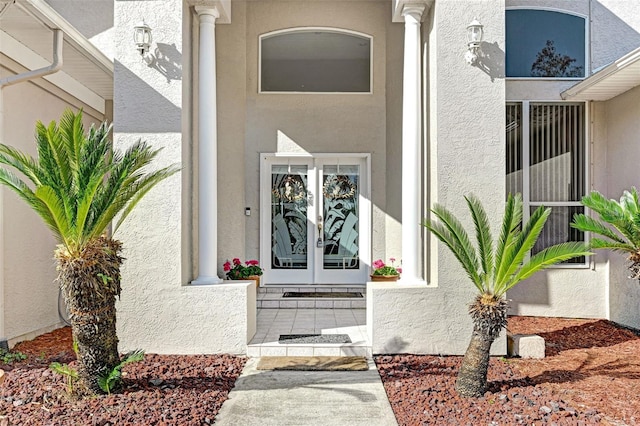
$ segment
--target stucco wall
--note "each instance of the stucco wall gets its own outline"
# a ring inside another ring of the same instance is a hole
[[[574,317],[607,318],[613,314],[607,301],[609,297],[609,253],[599,252],[591,259],[589,268],[551,269],[533,277],[509,292],[508,297],[512,299],[511,314]],[[635,3],[622,0],[595,0],[591,1],[571,0],[560,3],[550,0],[506,0],[507,7],[520,7],[525,6],[549,8],[556,8],[584,15],[589,17],[589,38],[590,72],[616,59],[640,45],[640,20]],[[589,139],[588,156],[592,165],[589,169],[589,188],[606,192],[611,179],[618,180],[614,176],[620,168],[612,164],[609,151],[612,141],[608,132],[610,117],[609,107],[597,103],[588,106]],[[575,84],[580,80],[554,80],[508,79],[506,86],[506,100],[561,101],[560,93]],[[575,294],[581,294],[580,299],[576,300]],[[638,121],[632,118],[630,122]]]
[[[190,229],[184,223],[191,224],[193,215],[191,175],[197,176],[197,169],[190,158],[198,153],[192,138],[192,97],[182,93],[193,85],[190,61],[192,11],[180,1],[154,2],[115,2],[116,49],[114,95],[114,146],[122,150],[141,137],[155,147],[163,149],[156,159],[155,166],[160,167],[185,159],[182,172],[161,183],[144,198],[115,236],[123,241],[125,262],[122,271],[122,295],[118,305],[118,332],[121,350],[140,348],[150,352],[163,353],[242,353],[246,351],[246,344],[255,332],[255,287],[252,282],[207,286],[192,286],[187,284],[193,278]],[[130,45],[131,29],[141,14],[146,17],[148,25],[153,28],[155,42],[175,47],[177,54],[171,59],[182,68],[170,70],[157,66],[148,67]],[[224,121],[234,113],[221,111],[220,120]],[[227,88],[220,84],[223,94]],[[186,39],[183,45],[183,27]]]
[[[333,153],[348,152],[372,153],[371,181],[373,208],[373,244],[374,256],[383,256],[385,243],[385,187],[386,125],[387,121],[385,92],[386,76],[386,28],[391,19],[391,11],[389,5],[383,2],[303,2],[265,1],[246,3],[246,62],[247,66],[246,103],[245,165],[246,175],[246,201],[254,213],[246,222],[246,256],[257,257],[259,245],[259,152],[285,152],[290,148],[277,147],[278,131],[287,136],[298,147],[294,150],[314,153],[329,152]],[[279,29],[304,26],[320,26],[340,28],[361,32],[373,36],[373,94],[257,94],[258,70],[258,36]],[[230,193],[237,185],[229,186],[221,185]],[[228,258],[235,254],[221,252],[222,257]],[[230,27],[236,26],[235,13]],[[228,99],[220,99],[224,104]]]
[[[603,103],[606,111],[606,134],[607,148],[606,167],[609,176],[606,187],[602,186],[596,188],[610,198],[618,200],[625,189],[629,189],[633,186],[640,189],[640,172],[638,168],[638,158],[640,158],[640,108],[640,86]],[[610,319],[631,327],[640,328],[640,313],[638,309],[640,302],[640,287],[637,281],[628,278],[629,274],[625,255],[617,253],[607,253],[611,262],[610,269],[610,279],[609,298]]]
[[[4,335],[12,345],[22,340],[31,338],[61,325],[58,315],[58,289],[53,252],[57,243],[38,215],[31,210],[18,196],[3,186],[0,190],[2,217],[1,235],[3,264],[2,277],[4,288]],[[25,82],[2,88],[4,107],[2,142],[36,156],[36,147],[34,135],[36,122],[40,120],[46,124],[53,120],[58,120],[66,108],[78,109],[84,108],[84,123],[87,129],[91,123],[102,121],[104,117],[48,82],[39,79],[34,82]],[[0,76],[5,77],[25,70],[3,56],[4,63],[10,68],[0,67]]]
[[[505,187],[504,107],[505,87],[503,63],[504,47],[504,3],[500,1],[489,2],[471,1],[463,4],[459,2],[436,2],[431,16],[426,21],[424,28],[428,32],[429,84],[426,118],[428,125],[427,158],[427,185],[430,204],[437,202],[452,210],[468,229],[473,229],[463,195],[473,193],[481,199],[496,230],[501,217]],[[463,353],[466,349],[472,326],[466,307],[473,300],[475,289],[454,257],[445,246],[431,238],[429,242],[429,264],[427,278],[431,287],[418,290],[424,302],[423,317],[414,327],[419,327],[433,337],[421,346],[421,351],[436,353]],[[483,64],[483,68],[467,65],[464,59],[466,48],[466,35],[460,22],[471,22],[475,16],[484,24],[486,49],[491,49],[495,56]],[[505,339],[499,339],[492,350],[502,353],[506,350]]]

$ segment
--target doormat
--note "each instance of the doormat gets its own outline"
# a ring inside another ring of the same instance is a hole
[[[348,334],[293,334],[289,335],[279,335],[279,344],[319,344],[328,343],[332,344],[351,343],[352,342]]]
[[[261,357],[256,368],[259,370],[282,370],[305,371],[365,371],[369,369],[367,361],[365,357],[348,356],[346,357],[320,356],[306,357],[283,357],[273,356],[271,357]]]
[[[363,298],[362,292],[283,292],[283,298]]]

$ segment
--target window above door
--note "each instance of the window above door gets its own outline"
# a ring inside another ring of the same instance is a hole
[[[371,93],[372,75],[371,71],[372,47],[372,37],[361,33],[332,28],[310,28],[306,27],[277,31],[260,36],[259,63],[259,93]]]

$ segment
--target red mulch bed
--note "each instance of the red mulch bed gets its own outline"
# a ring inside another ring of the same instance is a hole
[[[640,336],[604,320],[574,320],[551,318],[512,317],[509,321],[510,332],[517,334],[539,334],[546,339],[547,359],[491,358],[489,374],[489,390],[483,398],[471,399],[460,398],[454,391],[454,383],[462,357],[400,355],[376,356],[376,362],[399,425],[531,425],[535,424],[564,425],[640,425]],[[64,328],[17,345],[14,349],[29,356],[26,361],[0,366],[7,371],[7,378],[0,388],[0,425],[210,425],[245,364],[244,358],[224,355],[180,356],[146,355],[143,362],[126,365],[123,393],[77,401],[66,396],[63,378],[46,368],[51,361],[74,362],[69,329]]]
[[[509,319],[509,332],[516,334],[538,334],[545,338],[547,358],[540,360],[531,360],[516,358],[491,358],[489,370],[489,391],[481,398],[462,399],[455,393],[454,384],[462,357],[448,357],[404,355],[378,356],[376,362],[393,409],[400,425],[510,425],[525,424],[588,425],[592,424],[615,425],[640,425],[640,338],[637,333],[617,326],[606,320],[582,320],[551,318],[513,317]]]
[[[70,329],[66,327],[41,336],[33,340],[17,344],[13,351],[19,351],[29,356],[25,361],[0,366],[7,371],[5,380],[0,387],[0,425],[202,425],[211,424],[245,364],[245,358],[226,355],[206,355],[186,356],[146,354],[143,361],[126,365],[124,369],[123,392],[116,394],[76,400],[66,393],[64,378],[48,369],[48,365],[54,361],[75,365]]]

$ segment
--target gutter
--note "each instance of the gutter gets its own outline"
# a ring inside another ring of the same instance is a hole
[[[0,80],[0,142],[4,143],[4,106],[2,89],[7,86],[31,80],[55,73],[61,69],[63,65],[63,31],[60,29],[55,29],[53,43],[53,61],[49,66],[6,77]],[[0,276],[0,348],[9,349],[8,341],[6,336],[5,325],[4,275]],[[0,251],[0,265],[4,270],[4,257]],[[0,225],[3,220],[2,211],[0,209]],[[2,203],[3,191],[0,195],[0,206]],[[7,10],[8,6],[2,9],[2,13]]]
[[[570,99],[600,82],[629,66],[639,61],[640,61],[640,48],[634,50],[617,60],[599,69],[586,79],[561,93],[562,100]]]
[[[52,74],[58,71],[62,68],[63,62],[62,52],[63,48],[63,31],[59,29],[55,29],[54,31],[53,48],[53,61],[49,66],[15,75],[0,79],[0,88],[10,85],[30,80]]]

